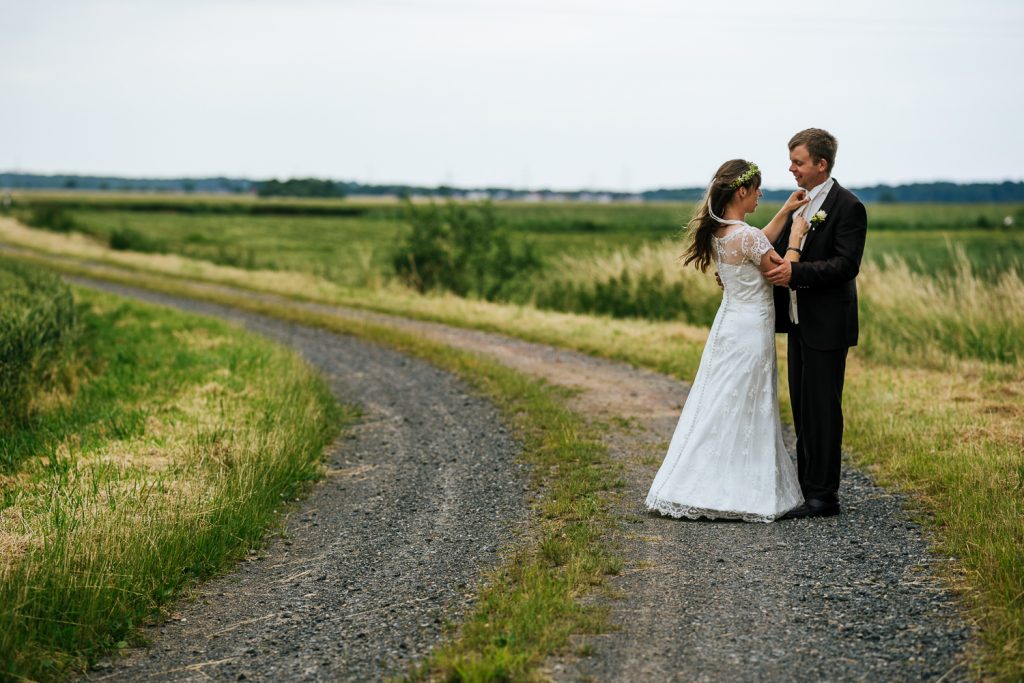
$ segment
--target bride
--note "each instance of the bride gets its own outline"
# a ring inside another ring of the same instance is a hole
[[[781,233],[788,215],[809,201],[805,191],[794,192],[763,231],[749,225],[742,219],[756,208],[760,193],[761,173],[755,164],[742,160],[730,160],[719,168],[688,228],[693,240],[685,254],[684,266],[692,263],[704,273],[713,260],[725,290],[693,383],[665,457],[646,498],[646,508],[672,517],[740,519],[755,522],[772,522],[803,502],[796,471],[783,442],[779,415],[772,286],[761,274],[781,261],[771,244]],[[795,215],[786,259],[799,260],[799,245],[809,226],[803,218]]]

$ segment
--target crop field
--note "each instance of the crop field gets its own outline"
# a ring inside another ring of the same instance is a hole
[[[71,220],[68,227],[133,250],[173,253],[243,268],[309,272],[339,284],[366,285],[389,279],[395,245],[408,230],[407,210],[393,200],[262,200],[213,197],[18,194],[11,212],[22,220],[52,229],[53,213],[40,215],[39,207],[54,209],[60,220]],[[931,273],[950,269],[955,261],[951,247],[960,246],[976,271],[983,274],[999,273],[1024,262],[1024,205],[907,205],[883,204],[869,206],[869,235],[866,258],[879,263],[887,256],[901,256],[913,270]],[[680,240],[693,205],[685,203],[622,204],[496,203],[493,208],[497,220],[517,242],[530,242],[548,267],[565,255],[606,254],[619,250],[638,249],[655,241]],[[751,223],[763,226],[778,207],[767,203],[752,216]]]

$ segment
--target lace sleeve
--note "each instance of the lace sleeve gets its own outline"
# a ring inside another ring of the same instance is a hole
[[[742,254],[744,258],[756,265],[759,265],[764,254],[774,248],[762,231],[751,227],[740,237]]]

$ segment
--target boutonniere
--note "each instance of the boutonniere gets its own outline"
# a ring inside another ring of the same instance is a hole
[[[820,210],[811,217],[810,223],[813,229],[823,223],[827,217],[827,212]]]

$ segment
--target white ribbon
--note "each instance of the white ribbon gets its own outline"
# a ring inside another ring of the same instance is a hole
[[[745,221],[728,219],[723,219],[714,214],[712,209],[711,202],[709,197],[707,205],[707,209],[709,216],[720,223],[730,225],[746,225]]]

